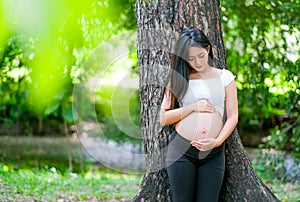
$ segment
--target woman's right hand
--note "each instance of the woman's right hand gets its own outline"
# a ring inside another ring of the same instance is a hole
[[[215,109],[213,105],[206,99],[201,99],[193,103],[194,112],[203,112],[214,113],[215,111]]]

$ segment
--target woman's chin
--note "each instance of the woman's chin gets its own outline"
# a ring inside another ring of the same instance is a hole
[[[201,66],[202,67],[194,67],[195,71],[200,72],[202,72],[205,68]]]

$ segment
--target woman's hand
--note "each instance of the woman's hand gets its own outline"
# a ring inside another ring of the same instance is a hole
[[[193,106],[195,112],[203,112],[214,113],[215,111],[215,109],[213,105],[206,99],[201,99],[197,101],[193,103],[194,108]]]
[[[196,140],[195,140],[191,142],[192,146],[196,147],[198,150],[203,151],[207,151],[212,149],[216,147],[217,143],[217,140],[214,138],[204,138],[206,139]]]

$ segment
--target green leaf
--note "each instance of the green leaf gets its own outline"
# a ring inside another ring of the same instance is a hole
[[[74,118],[73,113],[72,106],[63,106],[63,116],[65,120],[69,123],[74,122]]]
[[[46,109],[44,113],[44,115],[49,116],[51,114],[52,114],[57,111],[57,110],[61,104],[60,102],[57,103],[47,108]]]

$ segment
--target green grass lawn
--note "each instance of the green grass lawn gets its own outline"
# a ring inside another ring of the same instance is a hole
[[[0,137],[0,201],[58,201],[62,199],[61,201],[90,201],[94,200],[99,201],[110,199],[127,198],[132,198],[137,192],[142,179],[142,175],[131,174],[127,174],[105,168],[99,165],[94,165],[89,161],[85,159],[81,160],[81,151],[80,144],[76,141],[68,142],[66,138],[54,137],[20,137],[18,146],[14,137]],[[69,160],[69,155],[70,151],[72,158],[72,173],[70,173]],[[71,145],[71,152],[69,149],[68,145]],[[83,170],[80,168],[83,162]]]
[[[80,146],[75,142],[72,143],[73,174],[69,172],[68,143],[64,138],[20,138],[19,141],[18,151],[14,138],[8,137],[0,137],[0,201],[99,201],[108,201],[115,199],[127,198],[129,201],[137,192],[143,176],[134,174],[128,174],[115,171],[94,165],[90,162],[84,160],[84,167],[82,172],[80,168]],[[254,164],[254,167],[261,178],[271,189],[276,196],[283,202],[300,202],[300,185],[296,183],[283,183],[281,180],[271,176],[272,172],[268,171],[266,166],[262,163]]]
[[[92,169],[82,174],[72,174],[68,173],[62,174],[58,172],[53,168],[40,170],[30,169],[24,169],[14,170],[8,166],[2,164],[0,167],[0,201],[15,201],[19,200],[38,201],[57,201],[60,199],[64,201],[78,201],[101,200],[125,198],[132,198],[137,192],[139,185],[143,176],[134,174],[126,174],[106,169]]]
[[[60,173],[53,168],[39,170],[35,169],[23,169],[15,170],[11,167],[3,164],[0,167],[0,201],[67,201],[108,201],[112,199],[120,199],[125,198],[130,200],[137,192],[142,179],[142,175],[119,173],[121,172],[105,169],[101,169],[97,167],[90,166],[90,170],[83,174]],[[300,185],[291,183],[282,183],[279,181],[275,181],[271,182],[266,182],[276,196],[283,202],[300,202]]]

